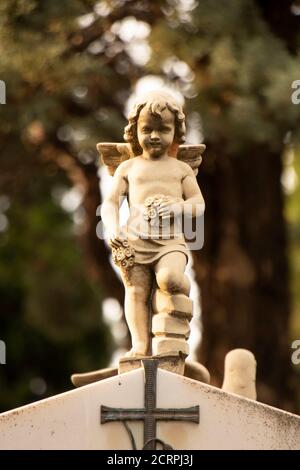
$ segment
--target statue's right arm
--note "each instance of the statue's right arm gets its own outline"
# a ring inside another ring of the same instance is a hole
[[[127,194],[128,190],[128,170],[130,165],[130,161],[125,161],[120,164],[115,173],[113,177],[113,181],[112,186],[108,194],[104,200],[101,209],[101,217],[105,227],[108,231],[108,235],[111,240],[118,239],[120,234],[119,219],[119,209],[123,201]]]

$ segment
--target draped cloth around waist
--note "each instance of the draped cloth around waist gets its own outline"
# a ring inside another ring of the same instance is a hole
[[[184,254],[188,260],[188,255],[189,251],[180,225],[178,226],[174,220],[168,220],[158,223],[151,223],[142,217],[138,219],[138,223],[136,223],[137,219],[136,216],[133,224],[130,216],[125,227],[123,227],[123,231],[128,239],[129,245],[135,250],[135,263],[142,264],[151,264],[156,262],[163,256],[169,253],[176,252],[180,252]]]

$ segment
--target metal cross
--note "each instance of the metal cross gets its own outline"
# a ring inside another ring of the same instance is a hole
[[[187,408],[156,408],[156,390],[157,374],[158,360],[154,359],[147,359],[142,361],[145,373],[144,408],[124,409],[126,408],[113,408],[101,405],[101,424],[116,421],[144,421],[144,448],[154,450],[157,438],[156,433],[156,425],[157,421],[183,421],[199,423],[199,406],[195,406]]]

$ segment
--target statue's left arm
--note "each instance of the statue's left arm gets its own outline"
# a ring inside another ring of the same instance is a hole
[[[201,216],[204,212],[205,208],[205,203],[200,189],[195,175],[192,169],[187,165],[187,171],[182,181],[182,190],[184,202],[183,203],[183,214],[192,217],[197,217]]]
[[[205,205],[203,197],[195,176],[194,172],[190,166],[183,162],[180,163],[183,167],[182,190],[182,198],[172,200],[161,203],[158,212],[162,219],[168,218],[172,215],[177,216],[183,214],[189,217],[199,217],[204,213]]]

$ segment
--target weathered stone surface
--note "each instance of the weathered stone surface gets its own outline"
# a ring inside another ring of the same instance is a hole
[[[77,387],[83,386],[91,383],[112,377],[116,375],[117,375],[117,369],[115,368],[103,368],[105,369],[96,370],[96,371],[78,374],[74,374],[71,376],[71,380],[74,386]]]
[[[225,391],[233,393],[252,399],[256,400],[256,361],[253,353],[245,349],[235,349],[226,354],[225,363],[224,379],[222,387]]]
[[[152,331],[155,336],[160,335],[168,333],[171,334],[179,334],[188,339],[190,331],[190,327],[187,319],[175,317],[167,313],[163,313],[161,314],[155,314],[152,319]]]
[[[131,358],[149,354],[151,347],[151,331],[149,323],[153,286],[161,289],[166,295],[154,294],[154,313],[168,313],[188,319],[192,317],[192,302],[188,297],[190,290],[190,282],[185,273],[189,249],[185,237],[189,238],[186,224],[181,225],[181,219],[186,217],[199,219],[204,214],[205,204],[197,180],[190,170],[189,165],[196,176],[201,160],[201,155],[205,149],[205,145],[181,145],[184,141],[185,117],[182,105],[175,97],[163,90],[156,90],[143,96],[137,95],[135,103],[129,113],[129,121],[124,130],[125,143],[101,143],[96,146],[102,157],[102,161],[108,168],[111,175],[118,169],[118,176],[114,175],[114,182],[103,201],[101,209],[102,221],[109,235],[109,242],[112,248],[112,259],[119,269],[126,292],[124,310],[131,336],[132,346],[126,355]],[[117,216],[123,196],[127,196],[129,215],[125,225],[121,227]],[[156,350],[171,354],[187,349],[187,345],[176,350],[166,350],[168,342],[158,340]],[[172,336],[174,323],[166,321],[162,332]],[[170,324],[172,331],[165,331]],[[149,129],[149,133],[142,132],[145,128]],[[175,347],[175,343],[169,342],[170,346]],[[155,112],[159,109],[159,118]],[[202,245],[200,238],[198,248]]]
[[[113,176],[116,170],[120,163],[128,159],[132,156],[131,146],[126,143],[97,143],[97,149],[101,157],[101,162],[108,166],[107,167],[110,175]]]
[[[201,364],[195,361],[188,361],[188,359],[185,363],[184,376],[185,376],[194,380],[195,380],[208,384],[210,383],[210,375],[208,370]]]
[[[157,408],[182,408],[200,405],[200,423],[172,422],[157,422],[157,437],[169,444],[175,449],[195,449],[274,450],[287,449],[300,450],[300,417],[243,397],[228,393],[220,389],[163,370],[158,368],[157,379]],[[22,407],[0,415],[0,449],[54,449],[119,450],[132,448],[130,439],[122,424],[117,422],[100,425],[100,406],[104,405],[116,408],[144,408],[144,371],[140,369],[131,372],[97,382],[63,394]],[[143,425],[139,422],[131,422],[130,426],[139,450],[143,444]]]
[[[193,361],[185,361],[185,366],[183,371],[184,358],[179,356],[168,356],[159,358],[159,367],[174,373],[177,373],[198,381],[209,384],[210,382],[210,375],[207,369],[200,363]],[[71,381],[75,387],[79,387],[103,380],[107,378],[115,376],[119,373],[124,373],[142,367],[141,360],[134,358],[129,358],[125,357],[120,362],[119,368],[110,368],[102,369],[85,373],[79,373],[71,375]]]
[[[163,355],[167,354],[174,355],[178,354],[180,352],[187,356],[189,353],[189,346],[184,337],[183,338],[163,337],[154,337],[152,340],[152,351],[154,356],[159,355]]]
[[[176,315],[187,319],[191,319],[193,310],[193,304],[192,300],[183,294],[178,294],[170,295],[158,289],[154,293],[152,301],[153,313],[167,313],[171,315]]]
[[[167,354],[159,357],[157,356],[150,356],[156,359],[160,362],[159,363],[158,367],[168,371],[176,374],[183,375],[185,368],[185,356],[178,354],[171,355]],[[118,371],[120,375],[121,374],[143,367],[142,366],[141,358],[131,357],[123,357],[119,362],[119,367]],[[146,358],[149,359],[149,357]]]

